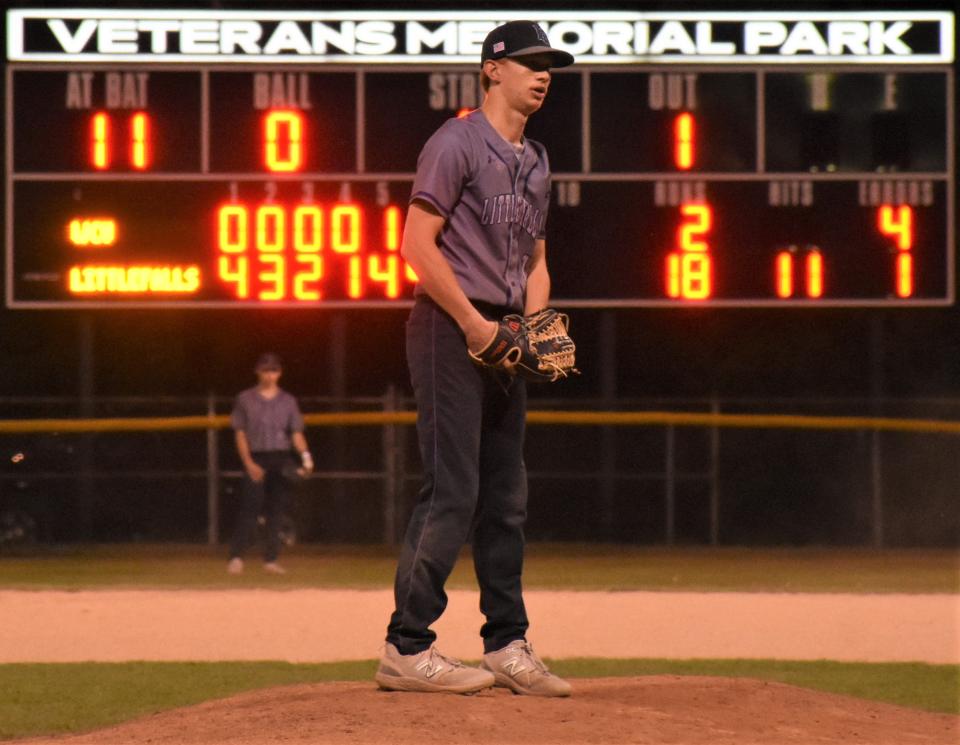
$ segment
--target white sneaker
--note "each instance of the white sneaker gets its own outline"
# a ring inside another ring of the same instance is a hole
[[[533,650],[532,645],[524,640],[515,640],[500,650],[484,655],[481,667],[494,673],[497,686],[509,688],[516,694],[556,697],[571,696],[572,686],[566,681],[549,672],[547,667]]]
[[[234,557],[228,562],[227,571],[229,574],[236,575],[242,574],[244,569],[244,563],[242,559],[238,557]]]
[[[268,562],[263,565],[264,571],[270,574],[283,575],[287,573],[285,569],[282,566],[275,562]]]
[[[423,652],[413,655],[401,655],[394,644],[387,643],[375,679],[381,689],[395,691],[407,691],[470,694],[492,687],[495,681],[493,674],[488,671],[463,665],[460,661],[443,655],[433,646]]]

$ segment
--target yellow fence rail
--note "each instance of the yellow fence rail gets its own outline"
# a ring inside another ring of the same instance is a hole
[[[735,414],[655,411],[565,411],[530,410],[526,419],[530,425],[602,426],[660,426],[665,425],[691,427],[892,431],[937,434],[960,434],[960,421],[910,418],[787,415],[773,414]],[[231,425],[228,415],[178,417],[19,419],[0,420],[0,434],[126,432],[224,429]],[[313,427],[414,425],[416,416],[414,412],[365,411],[361,412],[336,412],[307,414],[304,418],[307,425]]]

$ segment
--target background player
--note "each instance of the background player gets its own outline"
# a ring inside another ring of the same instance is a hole
[[[533,313],[546,307],[551,287],[545,257],[544,229],[551,188],[549,165],[543,146],[523,136],[528,117],[542,107],[551,82],[550,68],[572,64],[573,56],[550,47],[546,33],[532,21],[513,21],[492,30],[483,43],[481,81],[486,93],[482,107],[463,118],[449,120],[428,140],[419,157],[401,251],[419,277],[415,304],[407,323],[407,357],[418,410],[418,434],[425,479],[402,546],[395,582],[395,610],[388,626],[387,641],[376,679],[381,687],[393,690],[472,692],[497,684],[525,694],[566,696],[571,686],[550,673],[525,639],[528,623],[521,591],[527,487],[522,451],[526,410],[525,382],[515,377],[507,381],[473,363],[467,352],[483,350],[498,329],[495,320],[509,313]],[[474,562],[486,621],[481,630],[484,643],[483,669],[471,668],[441,654],[433,645],[436,635],[430,628],[446,607],[444,584],[472,527]]]
[[[292,466],[301,477],[313,471],[313,460],[303,433],[304,423],[296,398],[280,388],[278,382],[282,372],[281,362],[277,354],[267,353],[259,358],[255,367],[258,384],[238,394],[231,418],[237,450],[246,473],[241,488],[241,504],[231,544],[228,571],[236,575],[244,571],[243,557],[253,538],[259,514],[265,516],[266,539],[264,549],[264,570],[270,573],[281,574],[286,572],[277,562],[281,540],[281,520],[286,511],[290,490],[290,483],[287,472]],[[299,453],[300,464],[297,468],[292,449]]]

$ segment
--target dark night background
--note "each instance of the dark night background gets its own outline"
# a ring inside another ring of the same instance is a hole
[[[724,411],[905,416],[960,420],[960,309],[953,307],[921,309],[695,309],[575,310],[571,313],[582,376],[533,393],[532,407],[706,409],[717,399]],[[144,397],[150,402],[100,405],[95,414],[124,416],[204,413],[204,396],[217,394],[220,413],[229,410],[229,397],[253,383],[252,362],[263,349],[276,350],[286,363],[282,386],[304,399],[307,411],[339,407],[329,398],[382,396],[390,383],[409,396],[403,353],[403,310],[333,312],[292,310],[16,311],[0,308],[0,418],[79,415],[81,329],[93,328],[94,395]],[[861,432],[722,430],[718,473],[721,502],[719,541],[728,544],[870,544],[870,434]],[[35,515],[40,540],[203,540],[206,487],[197,476],[99,481],[89,516],[77,496],[73,475],[85,449],[80,436],[0,436],[0,509],[24,509]],[[663,428],[617,431],[612,454],[610,436],[593,429],[533,427],[527,438],[528,465],[532,474],[529,537],[547,540],[663,541],[662,480],[622,479],[611,492],[598,488],[597,463],[613,461],[618,470],[638,474],[660,469],[665,453]],[[955,435],[882,435],[885,541],[890,545],[957,545],[960,540],[960,443]],[[322,481],[304,486],[297,500],[297,518],[305,540],[377,542],[383,538],[379,483]],[[93,462],[103,470],[183,468],[203,472],[205,435],[189,433],[93,437]],[[380,430],[307,431],[321,468],[380,468]],[[677,486],[677,541],[707,543],[707,481],[681,478]],[[708,468],[708,432],[681,428],[675,441],[678,471],[702,473]],[[772,10],[767,3],[604,3],[603,9],[693,10]],[[818,4],[781,2],[778,7],[802,9],[916,9],[914,4],[832,2]],[[339,380],[330,342],[338,325],[346,340],[345,377]],[[615,329],[615,359],[605,359],[599,341],[603,327]],[[223,526],[232,522],[232,480],[224,479]],[[228,432],[220,436],[224,468],[237,468]],[[401,494],[400,524],[416,493],[412,478]],[[409,471],[418,468],[412,431],[407,436]],[[505,8],[504,3],[450,3],[442,7]],[[190,7],[181,3],[130,3],[119,7]],[[529,2],[520,7],[561,9],[575,4]],[[577,278],[553,276],[555,295]],[[557,469],[582,475],[564,480],[543,477]],[[257,6],[223,2],[200,6],[228,9]],[[954,10],[954,3],[930,2],[924,8]],[[31,478],[39,470],[58,471],[58,478]],[[315,9],[335,5],[277,5]],[[26,460],[14,464],[11,455],[22,452]],[[179,404],[164,397],[190,397]]]

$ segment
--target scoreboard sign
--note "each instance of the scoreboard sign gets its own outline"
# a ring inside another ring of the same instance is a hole
[[[954,15],[944,12],[695,13],[691,12],[339,12],[23,9],[6,13],[5,229],[6,303],[12,308],[141,307],[370,307],[408,304],[417,278],[398,252],[419,148],[440,124],[480,105],[479,54],[485,33],[502,21],[532,16],[544,26],[553,45],[575,54],[578,64],[555,72],[546,104],[528,123],[527,135],[546,144],[554,174],[547,227],[548,257],[557,304],[565,306],[905,306],[950,304],[954,301],[955,189]]]

